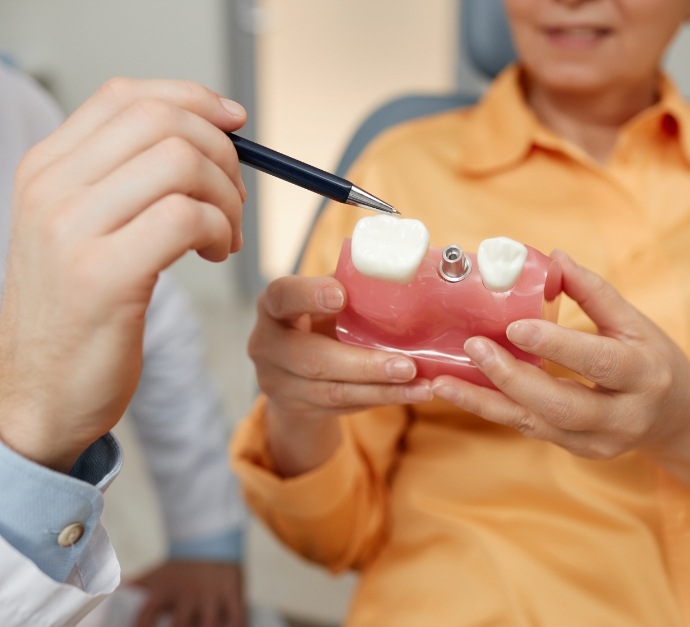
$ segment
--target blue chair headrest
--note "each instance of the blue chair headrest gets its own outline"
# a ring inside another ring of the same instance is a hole
[[[470,62],[474,68],[486,77],[492,79],[517,58],[513,44],[509,26],[503,6],[503,0],[461,0],[461,36],[464,47]]]

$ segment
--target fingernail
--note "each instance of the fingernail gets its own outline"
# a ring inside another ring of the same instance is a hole
[[[409,359],[398,357],[394,357],[394,358],[387,360],[384,365],[384,372],[389,379],[399,381],[407,381],[413,378],[416,374],[416,369],[413,363]]]
[[[533,324],[525,322],[516,322],[509,325],[507,329],[507,337],[512,343],[527,347],[535,346],[541,338],[541,330]]]
[[[467,340],[464,345],[465,352],[476,365],[483,365],[489,362],[491,357],[491,350],[488,345],[487,342],[480,338],[475,337]]]
[[[344,303],[344,296],[341,290],[335,287],[329,286],[330,287],[325,287],[319,290],[317,297],[318,304],[324,308],[329,310],[338,311],[341,309]]]
[[[220,101],[223,107],[234,117],[246,117],[246,112],[243,106],[238,103],[232,100],[224,98],[220,98]]]
[[[412,402],[425,402],[433,399],[433,395],[429,383],[423,383],[412,385],[405,388],[405,395],[406,399]]]

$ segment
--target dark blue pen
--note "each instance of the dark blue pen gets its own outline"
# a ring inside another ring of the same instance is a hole
[[[239,136],[233,133],[227,133],[234,145],[238,155],[239,161],[254,168],[336,201],[389,214],[400,214],[395,208],[342,178],[302,162]]]

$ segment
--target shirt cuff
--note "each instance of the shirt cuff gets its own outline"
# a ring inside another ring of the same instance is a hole
[[[263,518],[268,517],[269,510],[278,510],[296,520],[318,519],[332,511],[350,498],[359,467],[356,450],[350,430],[345,420],[341,420],[342,440],[329,459],[316,468],[295,477],[284,478],[276,474],[270,454],[265,426],[265,401],[261,398],[255,405],[250,416],[240,423],[230,444],[230,453],[233,467],[244,489],[246,499],[252,510]]]
[[[197,539],[173,542],[170,547],[169,552],[170,559],[181,559],[241,563],[244,557],[244,531],[237,529]]]
[[[107,434],[92,444],[80,457],[69,475],[54,471],[25,458],[0,442],[0,492],[3,502],[0,508],[0,535],[17,550],[33,562],[45,573],[56,581],[64,582],[75,565],[98,523],[103,507],[103,492],[119,472],[122,462],[122,452],[114,436]]]

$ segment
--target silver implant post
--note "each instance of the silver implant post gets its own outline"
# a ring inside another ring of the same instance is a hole
[[[471,259],[465,254],[460,246],[453,244],[443,249],[441,261],[439,265],[439,273],[442,278],[449,282],[459,282],[466,278],[472,270],[472,266]]]

